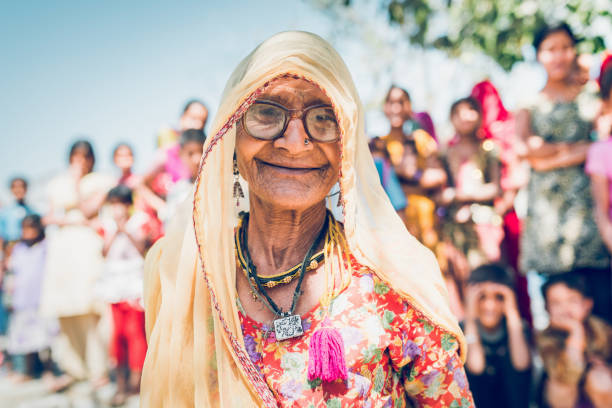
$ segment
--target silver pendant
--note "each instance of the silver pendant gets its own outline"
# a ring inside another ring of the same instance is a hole
[[[303,335],[303,330],[302,323],[300,315],[289,315],[291,316],[282,317],[278,319],[274,320],[274,327],[276,340],[280,341],[296,337]]]

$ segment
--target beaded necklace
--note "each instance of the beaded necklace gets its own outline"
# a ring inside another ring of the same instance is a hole
[[[262,285],[268,288],[272,288],[282,284],[287,284],[293,281],[293,279],[299,276],[303,262],[294,266],[286,271],[276,275],[264,276],[257,274],[257,277]],[[240,236],[242,227],[240,224],[235,233],[235,242],[238,262],[247,277],[247,263],[242,249],[243,245]],[[324,258],[324,251],[323,249],[310,257],[307,263],[306,272],[316,270],[321,262]],[[248,215],[241,213],[241,225],[246,217],[248,221]]]
[[[236,247],[239,259],[243,258],[246,269],[247,279],[252,293],[278,318],[274,320],[274,329],[277,342],[290,338],[301,336],[303,332],[301,316],[297,314],[294,314],[298,299],[301,293],[301,286],[307,270],[308,260],[312,259],[312,253],[325,237],[329,236],[330,214],[326,214],[325,222],[319,234],[307,252],[302,263],[299,266],[299,279],[293,297],[290,309],[289,311],[283,311],[268,295],[261,279],[256,272],[256,268],[249,254],[247,240],[248,214],[244,212],[241,216],[241,221],[237,229],[236,236],[237,240]]]

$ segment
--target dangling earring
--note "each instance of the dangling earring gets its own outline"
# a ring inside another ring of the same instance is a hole
[[[236,204],[237,208],[239,206],[239,202],[241,198],[244,198],[244,194],[241,185],[239,181],[239,172],[236,157],[234,153],[233,162],[233,177],[234,181],[233,190],[233,196],[236,200]]]

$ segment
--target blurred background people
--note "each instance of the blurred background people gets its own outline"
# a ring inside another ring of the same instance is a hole
[[[385,142],[379,137],[373,137],[369,143],[369,147],[380,178],[381,183],[391,202],[401,219],[405,222],[405,209],[407,205],[407,201],[398,178],[390,161],[390,157],[385,146]]]
[[[55,319],[42,316],[39,309],[42,283],[44,277],[47,247],[44,228],[41,217],[36,214],[28,214],[22,221],[22,231],[21,240],[15,245],[8,261],[8,266],[12,274],[12,283],[8,289],[11,300],[10,304],[12,311],[8,335],[8,351],[11,355],[12,367],[14,374],[13,381],[20,382],[37,377],[46,377],[50,389],[55,391],[62,389],[71,382],[71,378],[60,374],[51,358],[51,346],[59,329]]]
[[[595,219],[601,235],[608,251],[612,253],[612,137],[612,95],[611,91],[612,85],[612,55],[609,55],[602,65],[600,80],[601,111],[596,121],[600,141],[592,145],[589,150],[586,163],[586,171],[590,176],[593,195],[595,203]],[[607,288],[610,293],[612,288]]]
[[[92,145],[87,140],[79,140],[73,144],[70,150],[68,171],[51,180],[48,186],[49,213],[45,218],[46,225],[58,227],[49,234],[46,268],[40,307],[43,315],[59,319],[61,333],[65,340],[65,346],[62,353],[57,355],[61,367],[75,379],[90,379],[98,387],[108,381],[106,365],[106,355],[103,340],[98,330],[100,315],[103,311],[95,302],[93,294],[94,283],[100,274],[103,266],[102,250],[103,242],[93,227],[108,191],[114,184],[112,177],[94,172],[95,157]]]
[[[612,327],[602,320],[591,314],[593,303],[583,276],[576,274],[552,275],[542,287],[551,324],[538,336],[538,349],[544,363],[545,372],[541,384],[539,406],[548,407],[593,407],[600,408],[612,406]]]
[[[15,243],[21,239],[21,222],[25,216],[34,213],[30,206],[26,203],[26,199],[28,184],[26,179],[21,177],[15,177],[10,180],[9,186],[13,199],[12,203],[1,208],[0,211],[0,244],[3,251],[8,251],[11,245]]]
[[[514,114],[506,109],[498,91],[491,81],[485,80],[478,83],[472,88],[471,95],[480,105],[481,113],[480,138],[487,140],[492,140],[496,146],[500,163],[500,179],[501,195],[495,199],[494,206],[496,211],[503,219],[503,239],[500,250],[502,260],[512,267],[515,277],[518,304],[522,316],[532,325],[526,277],[519,269],[519,253],[521,222],[515,210],[515,204],[519,191],[525,187],[528,181],[529,173],[528,163],[521,157],[517,148],[519,142],[516,132]]]
[[[206,124],[208,117],[208,110],[205,104],[201,100],[195,99],[191,99],[184,105],[177,129],[165,128],[160,131],[157,137],[157,146],[160,148],[167,148],[175,146],[182,131],[190,129],[199,129],[203,130]]]
[[[132,169],[134,165],[134,155],[132,147],[126,143],[120,143],[115,148],[113,154],[113,162],[119,171],[120,175],[117,181],[117,185],[125,185],[133,191],[134,209],[145,213],[148,217],[145,227],[147,237],[153,243],[163,235],[163,226],[157,212],[161,211],[165,205],[165,201],[155,194],[143,181],[143,177],[134,173]]]
[[[598,80],[600,100],[601,101],[600,110],[595,121],[595,127],[599,140],[608,140],[612,134],[612,53],[605,56],[600,68],[600,72]]]
[[[14,201],[0,209],[0,339],[6,335],[8,326],[10,312],[5,305],[8,301],[5,296],[4,284],[7,272],[7,261],[10,255],[12,247],[21,239],[21,223],[24,217],[34,212],[26,202],[27,188],[27,179],[20,177],[13,177],[8,184]],[[0,343],[0,366],[6,358],[4,348]]]
[[[445,224],[445,235],[449,236],[453,245],[466,255],[469,267],[474,268],[484,263],[500,260],[500,246],[503,235],[501,218],[494,209],[494,201],[501,193],[500,184],[500,165],[495,144],[490,140],[483,140],[479,135],[482,118],[479,104],[472,96],[456,101],[451,108],[450,117],[456,134],[445,153],[445,160],[448,170],[448,185],[442,193],[443,201],[448,204],[448,217]]]
[[[517,116],[517,131],[525,144],[525,155],[531,167],[528,194],[527,214],[521,238],[521,269],[528,273],[532,310],[536,327],[541,329],[547,324],[539,288],[544,277],[565,273],[583,275],[593,287],[610,287],[610,268],[609,255],[600,237],[593,216],[594,207],[588,179],[583,167],[591,140],[590,136],[595,112],[592,99],[582,91],[584,86],[571,80],[572,69],[576,53],[576,38],[566,23],[553,26],[546,26],[537,33],[534,42],[538,59],[547,73],[547,81],[544,87]],[[605,315],[605,298],[595,297],[594,313]]]
[[[169,188],[161,218],[164,223],[168,222],[177,209],[179,205],[185,201],[193,189],[193,185],[197,176],[201,157],[203,153],[203,147],[206,137],[205,133],[200,129],[189,129],[182,132],[180,138],[178,156],[180,161],[180,165],[185,169],[185,173],[181,178],[176,180]]]
[[[187,102],[183,110],[179,123],[178,129],[167,129],[162,131],[158,136],[158,149],[154,161],[148,168],[144,175],[144,184],[153,191],[156,195],[165,200],[171,186],[178,181],[189,177],[189,170],[182,162],[180,156],[180,136],[184,131],[192,129],[200,130],[204,131],[204,127],[208,116],[208,111],[204,103],[196,99]]]
[[[443,217],[441,229],[444,242],[447,281],[451,299],[458,297],[457,301],[450,300],[456,305],[455,312],[460,319],[463,315],[462,304],[466,280],[471,270],[484,263],[496,261],[500,258],[500,244],[503,234],[501,227],[501,219],[494,209],[493,202],[499,194],[499,165],[494,143],[490,140],[482,140],[479,136],[481,117],[480,106],[475,99],[468,97],[456,101],[451,107],[450,118],[455,130],[455,135],[444,154],[443,160],[448,174],[446,186],[439,195],[438,203]]]
[[[117,184],[125,185],[132,189],[136,187],[140,184],[140,178],[133,172],[134,160],[134,153],[132,148],[129,144],[121,142],[117,145],[113,151],[113,163],[119,172],[119,176]]]
[[[133,211],[133,198],[131,189],[123,184],[110,189],[106,199],[110,214],[102,223],[102,232],[104,239],[103,255],[105,256],[105,268],[96,285],[96,292],[99,298],[110,304],[113,322],[113,331],[110,341],[110,353],[114,364],[117,386],[116,392],[110,403],[115,406],[121,406],[126,402],[129,395],[138,393],[142,369],[147,348],[144,327],[144,311],[142,304],[144,254],[147,248],[147,240],[145,227],[148,217],[144,212]]]
[[[491,407],[529,407],[531,376],[531,360],[529,327],[521,318],[516,300],[513,278],[513,272],[501,264],[487,264],[480,266],[472,271],[466,293],[466,312],[463,327],[469,347],[466,363],[466,371],[476,406],[484,408]]]
[[[438,246],[439,238],[437,229],[436,206],[432,197],[443,185],[446,181],[446,174],[438,157],[438,145],[435,139],[424,129],[422,124],[414,118],[410,96],[406,90],[393,85],[389,90],[386,96],[384,106],[384,112],[390,124],[390,133],[380,138],[384,141],[392,165],[398,177],[408,203],[405,209],[404,221],[409,231],[421,242],[439,255],[441,251]]]

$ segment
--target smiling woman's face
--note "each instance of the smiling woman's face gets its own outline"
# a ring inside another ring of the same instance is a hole
[[[310,139],[300,118],[291,118],[283,135],[275,140],[260,140],[253,137],[246,132],[241,122],[237,123],[236,155],[240,173],[249,185],[249,192],[258,199],[275,207],[288,210],[304,210],[322,202],[338,179],[340,166],[340,142],[323,143]],[[317,86],[303,79],[283,78],[274,82],[258,99],[275,102],[293,110],[304,109],[314,105],[331,104],[330,100]]]

